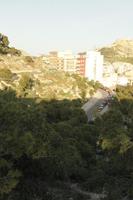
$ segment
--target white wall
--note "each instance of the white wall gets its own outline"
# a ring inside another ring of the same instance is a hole
[[[87,52],[86,64],[85,73],[85,77],[86,77],[90,80],[92,80],[102,82],[103,76],[103,56],[99,53],[101,52],[92,51],[88,51],[90,52]]]

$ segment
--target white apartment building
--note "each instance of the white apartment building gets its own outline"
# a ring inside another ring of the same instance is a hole
[[[89,78],[88,79],[88,80],[92,81],[90,80],[98,81],[102,83],[103,79],[103,55],[100,54],[102,53],[95,51],[88,51],[87,53],[86,62],[85,73],[85,77]]]
[[[71,50],[68,50],[64,52],[59,52],[58,55],[61,59],[62,57],[64,61],[64,71],[67,72],[72,73],[76,73],[76,67],[77,61],[76,56],[74,56]]]

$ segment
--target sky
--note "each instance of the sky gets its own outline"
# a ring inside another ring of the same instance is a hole
[[[133,19],[133,0],[0,0],[0,32],[8,36],[10,41],[10,45],[28,52],[33,55],[44,54],[49,51],[58,50],[56,51],[70,50],[70,49],[74,52],[84,51],[107,45],[113,42],[114,40],[124,38],[129,39],[133,39],[133,27],[132,23]]]

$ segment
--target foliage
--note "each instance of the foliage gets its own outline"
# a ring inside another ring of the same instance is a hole
[[[23,73],[19,81],[19,89],[20,95],[24,95],[25,96],[26,95],[28,90],[32,90],[31,89],[33,85],[33,81],[31,77],[27,74],[25,73],[24,75]]]
[[[81,109],[82,101],[77,99],[72,101],[66,100],[59,101],[54,99],[49,101],[16,97],[15,92],[10,90],[0,91],[0,199],[24,200],[49,199],[54,200],[58,199],[63,200],[72,197],[76,200],[80,197],[72,193],[72,189],[70,189],[71,183],[76,182],[84,189],[94,192],[102,193],[104,191],[106,195],[105,200],[113,200],[126,198],[129,200],[133,199],[133,136],[132,132],[133,128],[133,86],[121,87],[116,88],[116,97],[111,106],[110,111],[99,118],[92,124],[88,124],[86,116],[83,110]],[[29,78],[27,77],[22,80],[23,89],[26,91],[29,86]],[[69,188],[62,188],[62,184],[67,184]],[[87,199],[82,192],[83,198]]]
[[[1,68],[0,71],[0,79],[6,81],[4,80],[8,81],[12,79],[13,75],[11,71],[7,68]]]
[[[0,32],[0,44],[5,47],[8,47],[9,43],[8,37],[4,35],[3,36]]]
[[[80,95],[83,100],[85,100],[87,95],[88,90],[87,92],[88,85],[91,89],[92,86],[92,89],[90,91],[90,95],[93,95],[94,93],[101,85],[100,83],[92,81],[88,81],[87,78],[85,78],[76,74],[73,74],[72,77],[76,80],[76,84],[78,87],[80,91]]]
[[[71,102],[67,100],[59,101],[54,100],[50,102],[41,101],[40,103],[36,103],[34,100],[18,98],[15,95],[14,91],[1,91],[0,96],[0,145],[0,153],[1,157],[0,160],[0,178],[2,186],[0,192],[1,198],[5,198],[5,194],[10,194],[12,189],[16,187],[15,191],[20,193],[24,182],[32,178],[45,181],[50,179],[55,180],[84,179],[87,172],[86,167],[93,159],[93,150],[91,137],[88,133],[89,129],[86,131],[87,119],[83,111],[79,109],[80,101],[73,101]],[[86,153],[90,157],[85,162]]]
[[[133,86],[121,87],[123,86],[118,86],[116,90],[116,98],[112,105],[111,110],[100,119],[96,120],[96,126],[99,130],[99,140],[97,143],[99,149],[102,153],[99,160],[103,169],[105,173],[104,177],[106,180],[103,186],[108,195],[107,199],[125,199],[123,198],[132,199],[133,197],[132,191],[133,183],[132,181],[133,179],[132,175],[133,171],[133,136],[132,132],[133,128],[132,123],[133,125],[133,97],[132,93],[133,89]]]
[[[9,47],[9,41],[8,37],[0,33],[0,53],[3,54],[10,54],[20,56],[21,55],[21,51],[16,49],[13,47]]]
[[[25,56],[25,61],[31,64],[35,62],[33,60],[32,57],[28,56]]]
[[[20,56],[21,55],[21,51],[13,47],[11,47],[8,49],[8,53],[12,55]]]

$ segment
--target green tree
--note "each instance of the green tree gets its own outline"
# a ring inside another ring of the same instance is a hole
[[[7,68],[1,68],[0,71],[0,76],[1,80],[10,81],[12,79],[13,75],[11,71]]]
[[[20,94],[25,95],[26,95],[28,91],[32,89],[33,83],[33,81],[31,77],[27,74],[23,74],[20,79],[19,84],[19,88]]]
[[[9,41],[7,36],[3,35],[0,33],[0,44],[4,47],[8,47],[9,45]]]
[[[9,47],[9,42],[8,37],[0,33],[0,53],[4,54],[8,54],[9,53],[13,55],[17,55],[20,56],[21,55],[21,51],[16,49],[13,47]]]
[[[7,36],[3,35],[2,38],[2,44],[4,47],[8,47],[9,45],[9,41]]]

